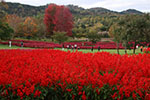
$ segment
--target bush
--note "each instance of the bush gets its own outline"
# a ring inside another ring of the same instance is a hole
[[[9,27],[7,23],[4,23],[0,22],[0,39],[2,40],[6,40],[11,39],[13,31],[13,29]]]
[[[143,51],[144,53],[149,54],[150,52],[150,48],[145,48]]]
[[[90,31],[89,34],[88,32],[86,36],[89,40],[90,41],[93,43],[95,43],[101,39],[100,33],[99,35],[96,31]]]
[[[66,34],[66,32],[54,32],[53,38],[60,44],[66,41],[67,41],[68,37]]]

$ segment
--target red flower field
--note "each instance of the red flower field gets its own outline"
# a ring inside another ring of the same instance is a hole
[[[122,100],[126,99],[137,100],[150,100],[150,54],[143,54],[128,56],[130,55],[123,55],[123,56],[115,54],[111,54],[106,52],[96,53],[92,53],[72,52],[74,53],[55,50],[49,50],[45,49],[41,50],[39,49],[37,50],[0,50],[0,99],[2,98],[7,100],[18,99],[18,98],[23,99],[30,99],[43,100],[46,98],[51,98],[48,100],[56,100],[56,98],[59,100],[80,100],[78,99],[87,100],[111,100],[116,99]]]

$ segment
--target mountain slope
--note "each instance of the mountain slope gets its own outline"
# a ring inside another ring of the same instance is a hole
[[[68,9],[69,8],[73,15],[78,16],[80,16],[84,15],[82,16],[88,15],[86,16],[93,15],[104,15],[119,14],[142,14],[142,12],[132,9],[131,9],[124,11],[120,12],[114,11],[104,8],[99,7],[87,9],[84,9],[84,8],[72,5],[67,5]],[[23,17],[28,16],[34,16],[38,14],[39,13],[45,14],[44,13],[45,11],[45,7],[46,9],[48,5],[35,7],[35,6],[28,5],[17,3],[13,3],[7,2],[8,8],[8,9],[0,7],[0,10],[3,10],[9,14],[16,14]]]
[[[120,12],[120,14],[143,14],[143,13],[137,10],[133,9],[130,9]]]

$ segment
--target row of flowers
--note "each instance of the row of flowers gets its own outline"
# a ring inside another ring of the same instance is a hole
[[[66,49],[68,45],[69,46],[70,46],[71,49],[73,45],[74,47],[76,44],[78,48],[85,49],[91,49],[92,45],[94,49],[96,49],[100,46],[101,49],[116,49],[117,47],[115,42],[98,42],[95,44],[90,43],[92,42],[66,42],[62,44],[59,44],[51,42],[36,41],[22,40],[10,40],[12,41],[12,45],[19,46],[21,46],[21,42],[25,43],[24,44],[24,47],[39,48],[62,48],[64,46]],[[0,42],[0,44],[2,44],[9,45],[9,41],[7,42]],[[121,43],[119,46],[120,49],[123,49],[124,48]]]
[[[130,55],[123,55],[123,56],[115,54],[111,54],[106,52],[91,53],[73,52],[71,53],[70,51],[66,52],[57,50],[37,49],[35,50],[0,50],[0,99],[12,100],[17,99],[32,100],[30,99],[37,100],[97,100],[123,100],[127,99],[142,100],[150,100],[150,56],[149,54],[143,54],[128,56]]]

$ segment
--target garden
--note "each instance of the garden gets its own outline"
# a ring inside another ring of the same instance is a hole
[[[0,65],[1,63],[0,72],[0,99],[7,100],[21,99],[26,100],[36,99],[37,100],[119,100],[150,100],[150,63],[150,55],[145,53],[146,54],[130,55],[125,55],[111,54],[107,52],[88,53],[64,51],[47,49],[28,49],[24,50],[20,49],[21,50],[15,49],[17,50],[0,50]]]
[[[150,14],[146,13],[133,13],[134,10],[129,10],[129,13],[121,13],[101,8],[82,9],[81,7],[70,5],[67,6],[54,4],[49,4],[45,6],[36,7],[14,3],[5,2],[5,0],[0,0],[0,100],[150,100]]]

